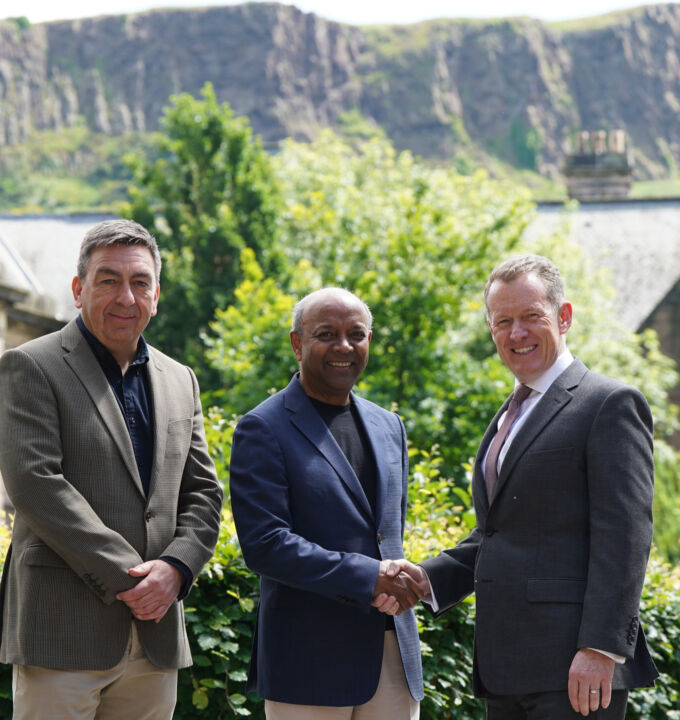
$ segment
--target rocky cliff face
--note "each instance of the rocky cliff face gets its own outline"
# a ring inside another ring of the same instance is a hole
[[[274,143],[284,137],[311,138],[323,126],[336,124],[346,111],[355,111],[383,128],[397,146],[443,161],[462,147],[475,145],[516,165],[533,166],[546,173],[557,171],[566,136],[577,129],[625,128],[635,149],[639,177],[663,176],[680,160],[680,4],[657,5],[617,14],[597,26],[566,29],[528,19],[500,21],[435,21],[411,26],[359,28],[338,24],[272,2],[237,6],[188,10],[169,10],[27,26],[12,20],[0,22],[0,145],[20,142],[33,129],[58,129],[82,121],[104,133],[155,129],[170,94],[186,91],[197,95],[205,82],[212,82],[220,100],[228,101],[237,114],[246,114],[266,142]]]

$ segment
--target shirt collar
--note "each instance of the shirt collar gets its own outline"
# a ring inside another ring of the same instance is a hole
[[[552,366],[538,378],[530,383],[524,383],[533,390],[542,394],[546,392],[553,383],[573,361],[573,356],[567,348],[566,348],[558,357]],[[515,378],[515,387],[520,384]]]
[[[105,367],[113,362],[119,369],[118,363],[112,354],[85,325],[81,315],[77,315],[76,323],[90,346],[101,365]],[[144,336],[140,336],[137,347],[137,352],[134,361],[129,366],[142,365],[149,361],[149,356],[148,347],[143,337]]]

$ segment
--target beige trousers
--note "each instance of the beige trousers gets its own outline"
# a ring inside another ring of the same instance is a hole
[[[121,661],[111,669],[103,671],[65,671],[32,666],[14,665],[13,670],[13,720],[119,720],[171,720],[176,701],[177,687],[177,670],[159,669],[149,662],[139,641],[136,626],[133,621],[128,647]]]
[[[298,705],[265,700],[265,712],[267,720],[419,720],[419,702],[415,701],[410,694],[404,672],[395,631],[386,631],[382,666],[378,686],[375,694],[369,701],[361,705],[341,707]]]

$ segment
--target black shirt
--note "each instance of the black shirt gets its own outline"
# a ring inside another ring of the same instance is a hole
[[[376,513],[376,505],[377,469],[370,444],[357,410],[353,401],[346,405],[332,405],[310,398],[313,404],[319,413],[349,462],[358,478],[371,507],[374,517]]]

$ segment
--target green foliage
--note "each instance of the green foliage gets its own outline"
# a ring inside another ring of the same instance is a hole
[[[626,717],[632,720],[680,720],[680,567],[672,568],[653,553],[648,568],[641,604],[641,616],[645,624],[644,628],[652,656],[661,675],[654,688],[644,688],[636,690],[631,693]]]
[[[244,247],[252,248],[259,262],[269,271],[275,271],[277,196],[268,158],[258,138],[254,138],[247,119],[235,117],[227,104],[218,104],[212,85],[206,84],[200,100],[185,93],[173,96],[161,122],[163,132],[155,141],[156,158],[137,157],[128,159],[135,175],[130,191],[131,200],[123,209],[123,214],[136,220],[150,229],[158,239],[165,263],[161,301],[161,312],[149,330],[149,337],[172,355],[203,369],[201,334],[207,333],[216,308],[223,308],[232,302],[234,288],[241,278],[240,253]],[[201,372],[202,387],[210,386],[210,378]]]
[[[125,189],[132,176],[122,159],[125,153],[135,149],[141,152],[149,152],[149,141],[147,136],[131,133],[117,138],[92,132],[82,124],[68,129],[32,133],[27,142],[17,145],[0,147],[0,211],[25,212],[57,212],[61,213],[87,211],[110,212],[125,199]]]
[[[20,31],[24,30],[30,27],[31,24],[28,18],[24,16],[19,16],[17,17],[13,17],[7,18],[7,21],[10,22]]]
[[[291,351],[289,336],[294,298],[280,291],[273,278],[265,278],[251,248],[245,248],[241,253],[241,266],[244,278],[234,292],[235,302],[225,310],[217,309],[215,321],[211,325],[212,335],[206,339],[206,358],[220,370],[221,388],[210,395],[210,401],[229,408],[234,413],[243,414],[260,402],[269,394],[287,384],[296,369],[296,361]],[[270,362],[271,358],[281,359],[281,362]]]
[[[217,552],[202,573],[199,581],[185,602],[186,624],[191,640],[194,666],[180,672],[178,684],[178,703],[174,718],[192,719],[203,717],[213,720],[220,718],[251,715],[264,718],[262,701],[254,697],[247,699],[244,690],[249,666],[259,586],[258,578],[245,567],[237,542],[231,512],[225,508]]]
[[[340,113],[337,120],[337,129],[340,134],[347,138],[360,138],[364,139],[374,137],[385,137],[384,130],[362,114],[357,108]]]
[[[288,142],[274,161],[284,201],[279,236],[290,265],[297,268],[290,278],[278,277],[280,291],[298,296],[324,285],[342,285],[357,292],[370,306],[375,317],[369,369],[358,384],[358,391],[381,405],[398,407],[415,447],[441,446],[446,476],[452,474],[463,482],[462,464],[474,453],[478,428],[489,418],[505,391],[505,381],[495,365],[484,362],[492,352],[488,346],[481,361],[470,352],[478,346],[476,325],[480,319],[480,299],[485,277],[497,259],[517,244],[531,208],[526,193],[489,180],[482,172],[466,178],[448,170],[430,168],[406,153],[396,154],[388,142],[374,138],[355,149],[329,132],[310,145]],[[257,333],[251,361],[260,366],[259,358],[267,357],[267,373],[288,380],[292,352],[283,342],[280,356]],[[258,323],[258,307],[239,305],[245,327]],[[223,359],[213,356],[213,363],[229,388],[229,369]],[[226,346],[244,348],[242,338],[230,332]],[[242,412],[226,397],[228,410]],[[282,316],[276,322],[281,328],[290,320]],[[225,331],[214,327],[217,337]]]
[[[537,161],[543,142],[541,135],[535,128],[527,126],[526,121],[516,117],[511,120],[506,136],[498,136],[492,143],[493,150],[499,157],[520,168],[535,170],[537,166]]]
[[[443,477],[440,470],[442,461],[438,446],[434,446],[430,451],[420,450],[413,448],[409,449],[409,459],[411,474],[408,493],[408,505],[404,544],[404,555],[413,562],[419,562],[435,554],[442,549],[454,546],[476,525],[469,488],[472,466],[465,464],[467,483],[466,487],[453,486],[451,479]]]
[[[478,173],[468,178],[422,165],[407,153],[397,155],[386,142],[376,139],[354,148],[329,133],[311,145],[288,143],[274,160],[285,204],[280,223],[280,238],[294,272],[267,278],[249,255],[247,276],[231,308],[218,312],[207,356],[220,376],[223,393],[212,397],[228,412],[242,413],[287,383],[296,365],[287,338],[293,301],[308,291],[332,283],[354,289],[374,311],[374,329],[369,366],[357,390],[385,407],[398,407],[415,448],[440,447],[442,476],[453,479],[447,492],[467,489],[468,468],[486,424],[511,387],[512,377],[497,357],[484,321],[481,297],[485,277],[495,262],[513,252],[532,250],[552,257],[564,273],[569,297],[575,298],[575,317],[568,344],[590,367],[639,387],[650,401],[656,425],[656,543],[667,558],[679,559],[680,515],[676,500],[679,488],[678,457],[666,442],[677,426],[677,409],[668,403],[668,391],[678,380],[671,361],[660,353],[655,333],[632,334],[618,325],[615,301],[608,276],[590,266],[584,253],[566,242],[562,234],[540,239],[530,246],[520,239],[531,209],[525,195]]]

